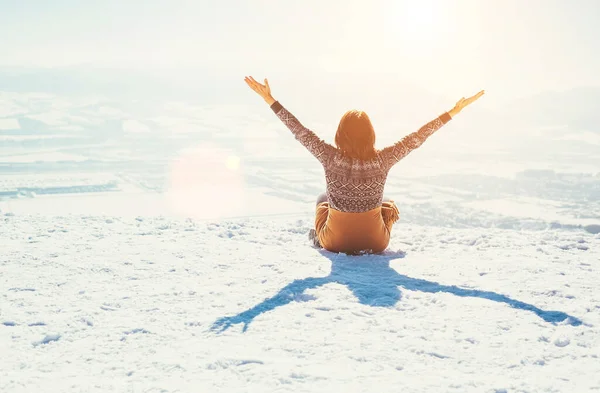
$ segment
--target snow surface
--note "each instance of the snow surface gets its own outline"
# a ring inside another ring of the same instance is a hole
[[[188,102],[117,101],[100,98],[59,97],[49,94],[1,93],[0,132],[0,355],[0,392],[331,392],[407,391],[412,392],[586,392],[600,389],[600,251],[600,180],[596,155],[574,129],[550,135],[534,130],[514,138],[478,137],[482,130],[463,129],[457,118],[392,170],[385,192],[398,202],[401,214],[388,250],[382,255],[345,256],[311,248],[306,235],[312,224],[313,200],[323,189],[322,169],[264,106],[211,106]],[[382,145],[396,138],[390,131],[382,132]],[[330,141],[332,130],[314,129]],[[417,127],[422,119],[407,119]],[[300,119],[311,127],[310,117]]]

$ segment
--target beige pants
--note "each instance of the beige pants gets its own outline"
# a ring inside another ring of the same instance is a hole
[[[381,206],[366,212],[354,213],[342,212],[329,207],[329,202],[318,203],[315,220],[315,228],[320,243],[323,248],[333,252],[341,252],[349,254],[357,254],[362,252],[379,253],[385,250],[389,243],[392,226],[399,218],[399,210],[393,201],[385,202]]]

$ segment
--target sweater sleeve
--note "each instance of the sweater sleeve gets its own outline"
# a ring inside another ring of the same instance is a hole
[[[379,156],[385,167],[389,169],[413,150],[421,146],[425,141],[428,138],[443,126],[451,120],[451,116],[446,112],[435,119],[422,126],[419,130],[408,135],[393,145],[385,148],[379,152]]]
[[[333,146],[320,139],[314,132],[303,126],[297,118],[293,115],[277,101],[271,105],[271,108],[277,116],[287,127],[301,144],[325,166],[329,160],[335,153],[337,149]]]

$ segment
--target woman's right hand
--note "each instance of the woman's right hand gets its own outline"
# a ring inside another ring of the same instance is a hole
[[[463,109],[467,106],[474,102],[482,96],[485,92],[486,91],[482,90],[481,91],[474,95],[468,98],[463,97],[455,104],[454,108],[449,111],[450,116],[453,117],[457,114]]]
[[[275,101],[271,94],[271,90],[266,77],[264,80],[264,85],[257,82],[254,78],[250,76],[246,76],[245,81],[252,90],[253,90],[263,98],[267,104],[272,105]]]

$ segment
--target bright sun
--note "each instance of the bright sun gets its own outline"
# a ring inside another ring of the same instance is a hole
[[[411,1],[403,0],[391,2],[392,9],[389,15],[388,25],[391,33],[405,45],[413,48],[423,45],[428,45],[442,39],[440,36],[442,31],[441,25],[444,21],[441,17],[441,12],[442,2],[434,0],[415,0]]]

